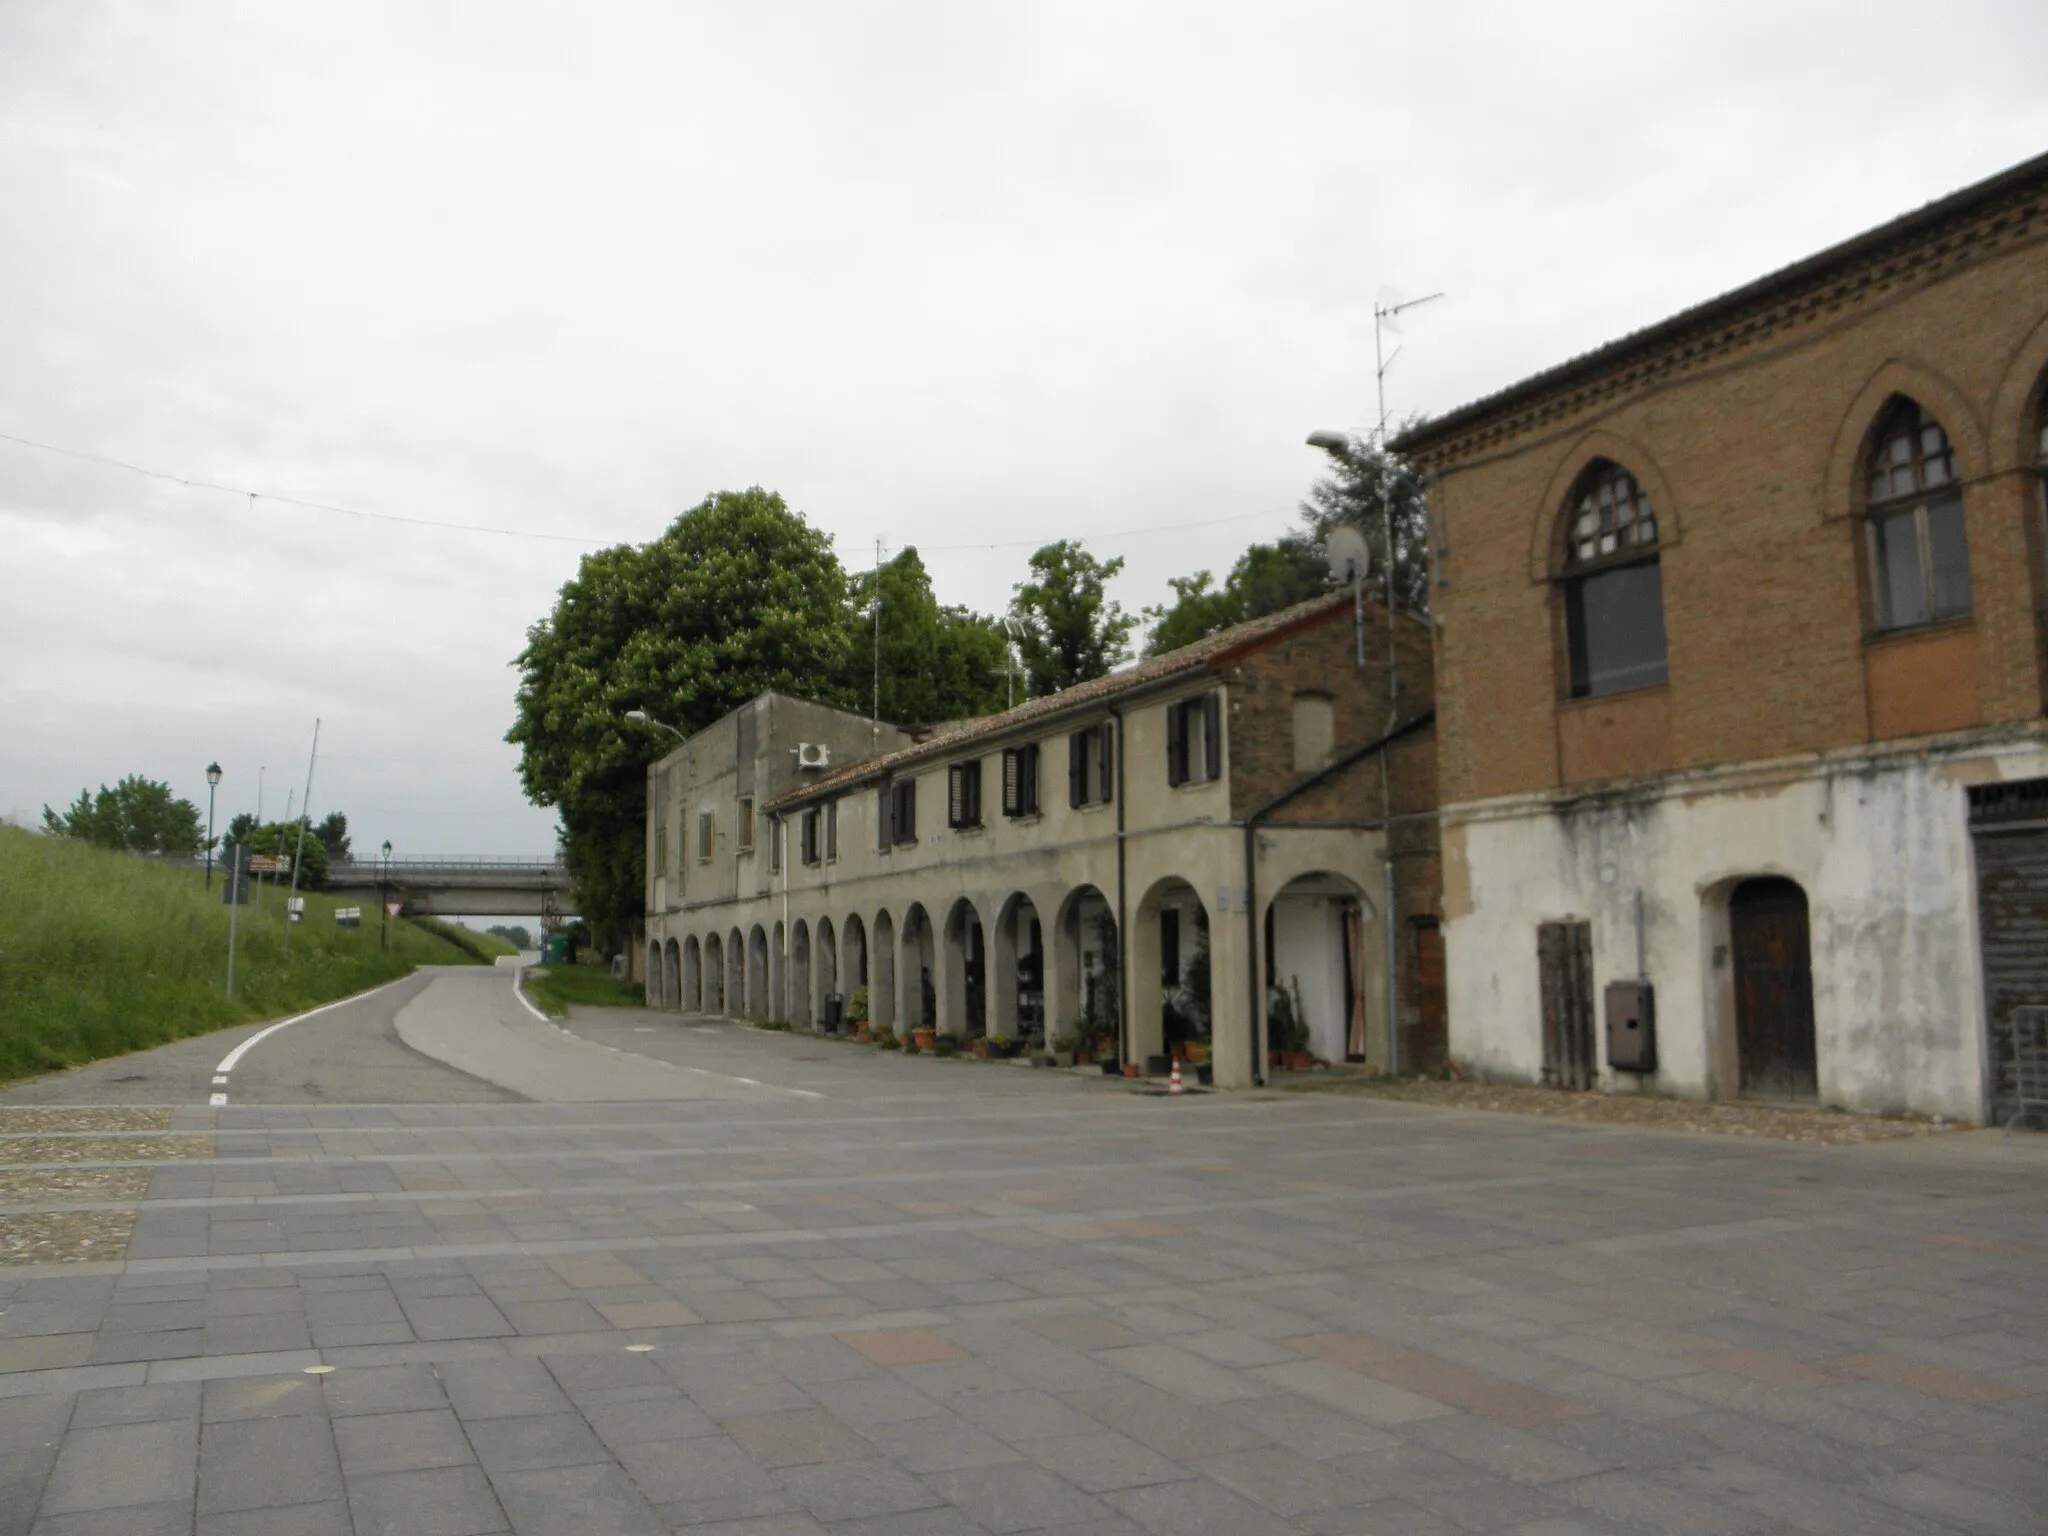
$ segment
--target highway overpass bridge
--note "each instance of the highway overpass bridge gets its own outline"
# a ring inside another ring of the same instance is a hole
[[[462,916],[562,916],[569,910],[570,884],[567,865],[552,857],[431,857],[355,860],[332,863],[323,893],[366,903],[403,901],[407,915]]]

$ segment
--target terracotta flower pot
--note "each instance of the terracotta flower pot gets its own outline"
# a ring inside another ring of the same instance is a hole
[[[1314,1059],[1311,1052],[1304,1051],[1287,1052],[1287,1066],[1288,1070],[1299,1072],[1312,1071],[1314,1064]]]
[[[1122,1066],[1122,1076],[1134,1079],[1140,1075],[1140,1069],[1138,1063],[1127,1063]]]
[[[929,1028],[916,1028],[912,1030],[912,1038],[921,1050],[929,1051],[935,1048],[937,1041],[937,1034],[935,1029]]]

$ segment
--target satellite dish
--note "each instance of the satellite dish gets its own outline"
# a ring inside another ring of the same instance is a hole
[[[1323,553],[1333,579],[1342,582],[1361,581],[1370,574],[1372,563],[1371,554],[1363,533],[1355,526],[1344,524],[1333,529],[1325,541]]]

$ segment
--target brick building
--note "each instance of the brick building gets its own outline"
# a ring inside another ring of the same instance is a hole
[[[875,1027],[971,1035],[1099,1038],[1113,1058],[1136,1062],[1188,1043],[1206,1048],[1221,1086],[1251,1084],[1265,1073],[1269,1000],[1279,993],[1300,1013],[1317,1057],[1442,1059],[1429,634],[1421,621],[1368,608],[1361,666],[1351,597],[1339,593],[1224,632],[1115,674],[919,740],[823,706],[767,694],[682,744],[649,769],[647,964],[651,999],[677,1009],[821,1022],[829,999],[864,990]]]
[[[2048,465],[2048,157],[2043,157],[1408,432],[1393,445],[1432,476],[1445,913],[1453,1056],[1486,1074],[1712,1096],[1753,1095],[1983,1118],[2005,1099],[2010,1008],[2048,999],[2048,668],[2044,668],[2044,465]],[[1654,1066],[1618,1069],[1597,1029],[1606,985],[1643,979],[1654,987]]]

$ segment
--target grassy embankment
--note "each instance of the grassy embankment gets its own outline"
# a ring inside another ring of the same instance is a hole
[[[642,1007],[646,1001],[642,983],[615,981],[606,970],[595,966],[575,965],[532,966],[525,972],[524,987],[529,998],[547,1014],[557,1017],[565,1016],[571,1006]]]
[[[461,931],[459,945],[409,919],[390,923],[390,949],[380,949],[377,905],[311,894],[285,960],[285,891],[272,888],[238,913],[235,997],[224,997],[229,919],[217,874],[209,897],[202,874],[0,826],[0,1082],[112,1056],[230,1025],[296,1013],[405,975],[419,964],[472,964],[511,948],[492,936]],[[363,906],[362,928],[338,929],[334,909],[344,904]]]

